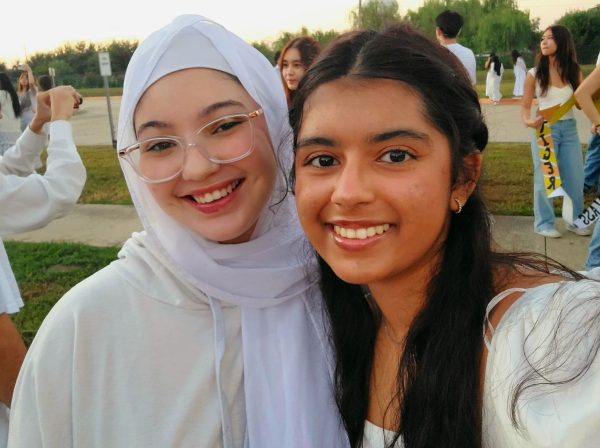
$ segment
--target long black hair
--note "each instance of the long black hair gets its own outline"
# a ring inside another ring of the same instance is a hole
[[[555,56],[558,73],[562,81],[571,85],[575,91],[580,83],[580,75],[581,71],[577,61],[577,55],[573,39],[569,29],[561,25],[552,25],[543,32],[551,30],[557,48]],[[536,61],[536,79],[540,86],[542,95],[545,95],[550,84],[550,77],[549,56],[544,56],[540,51],[537,56]]]
[[[14,87],[7,74],[3,72],[0,72],[0,90],[6,91],[9,95],[11,99],[13,111],[15,117],[19,117],[21,114],[21,109],[19,99]]]
[[[511,53],[511,57],[513,62],[513,65],[516,65],[518,58],[522,56],[521,55],[518,50],[514,49],[513,49]]]
[[[424,306],[415,318],[408,332],[398,370],[396,398],[400,404],[395,437],[387,446],[393,446],[401,436],[406,448],[439,446],[466,447],[481,447],[481,414],[480,377],[483,347],[482,328],[487,304],[497,292],[498,280],[495,268],[503,267],[506,272],[522,267],[547,272],[551,268],[567,269],[532,255],[495,253],[492,249],[490,217],[477,187],[459,214],[452,214],[441,260],[429,282]],[[462,163],[465,155],[486,148],[488,131],[483,119],[478,97],[460,63],[443,47],[435,44],[406,25],[397,25],[382,32],[362,31],[346,33],[329,46],[302,79],[290,111],[290,119],[296,145],[304,113],[304,104],[319,86],[343,77],[358,79],[392,79],[410,88],[422,99],[425,117],[449,140],[452,164],[451,177],[453,184],[470,177],[469,168]],[[331,325],[331,337],[336,355],[335,378],[337,403],[352,447],[361,447],[368,410],[370,384],[376,337],[381,323],[381,314],[375,302],[364,295],[361,285],[345,283],[318,254],[321,273],[321,286]]]

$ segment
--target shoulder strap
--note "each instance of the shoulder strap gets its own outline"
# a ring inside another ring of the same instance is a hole
[[[489,329],[490,334],[493,338],[494,332],[494,328],[489,319],[489,316],[492,311],[502,300],[516,292],[524,292],[527,290],[523,288],[511,288],[502,292],[494,297],[488,304],[486,308],[486,312],[484,321],[483,326],[483,336],[484,342],[489,352],[491,349],[491,343],[487,335],[487,330]]]

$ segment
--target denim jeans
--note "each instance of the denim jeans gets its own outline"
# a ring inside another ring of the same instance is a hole
[[[575,119],[558,120],[551,125],[551,132],[563,189],[569,196],[573,203],[573,221],[583,210],[583,162],[582,149],[577,132]],[[547,197],[541,172],[535,130],[532,136],[531,146],[534,170],[534,230],[544,230],[554,228],[555,216],[553,208],[553,200]]]
[[[586,270],[590,270],[596,267],[600,267],[600,224],[596,223],[588,249],[588,256],[586,264]]]
[[[591,187],[598,187],[600,179],[600,134],[592,134],[589,140],[585,159],[584,170],[584,184]]]

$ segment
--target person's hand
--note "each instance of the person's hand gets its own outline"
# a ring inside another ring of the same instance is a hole
[[[536,117],[525,120],[526,127],[527,126],[535,129],[541,126],[545,119],[541,116],[537,115]]]
[[[58,120],[69,120],[73,114],[73,110],[78,108],[83,101],[81,96],[72,86],[59,86],[44,92],[37,93],[37,108],[36,113],[30,125],[32,131],[39,133],[46,122]]]

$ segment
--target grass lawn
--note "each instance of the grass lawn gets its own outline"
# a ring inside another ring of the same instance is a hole
[[[132,204],[132,202],[114,149],[110,146],[80,146],[79,151],[87,171],[87,181],[79,201],[80,203],[93,204]]]
[[[106,94],[104,88],[82,88],[77,91],[84,97],[92,97],[105,96]],[[110,96],[122,96],[123,87],[110,87],[109,92]]]
[[[493,214],[508,215],[533,215],[532,195],[533,177],[531,154],[529,145],[525,143],[489,143],[484,152],[484,165],[482,179],[480,183],[486,201]]]
[[[13,320],[28,345],[31,341],[45,316],[60,297],[76,284],[116,259],[118,248],[95,247],[78,244],[54,243],[34,243],[7,241],[4,243],[16,278],[26,305],[20,312],[12,316]]]

